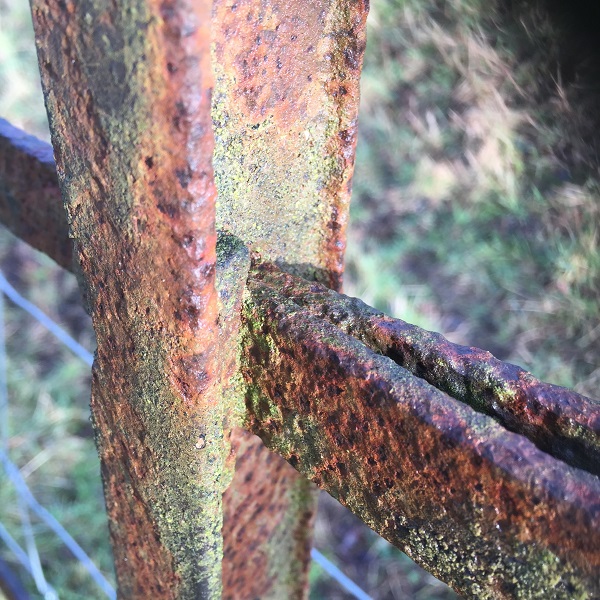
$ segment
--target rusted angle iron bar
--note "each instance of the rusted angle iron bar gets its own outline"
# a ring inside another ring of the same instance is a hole
[[[251,271],[244,309],[244,369],[250,425],[265,443],[359,515],[373,528],[456,589],[469,597],[594,597],[599,593],[597,577],[600,557],[600,482],[584,469],[595,472],[600,420],[598,404],[571,391],[539,382],[517,367],[498,361],[484,351],[452,345],[440,336],[387,317],[360,302],[283,272],[270,264]],[[62,209],[52,194],[45,195],[49,204]],[[481,413],[492,414],[500,423]]]
[[[68,227],[66,214],[63,207],[51,145],[36,138],[13,126],[5,120],[0,118],[0,222],[15,235],[37,249],[52,257],[58,264],[70,270],[73,268],[72,257],[72,244],[68,237]]]
[[[501,424],[425,381],[385,356],[377,353],[333,323],[346,311],[352,312],[358,331],[377,313],[368,307],[266,266],[254,271],[249,280],[244,310],[243,372],[248,386],[247,403],[252,429],[271,448],[360,516],[368,525],[458,591],[471,598],[597,598],[600,591],[600,480],[588,472],[571,466],[538,448],[528,437],[506,430]],[[482,377],[476,369],[462,376],[473,390],[489,386],[489,374]],[[598,419],[597,406],[576,395],[581,408]],[[387,327],[399,336],[405,324],[387,318]],[[406,347],[412,337],[428,336],[414,327],[404,339]],[[379,334],[373,329],[369,334],[376,340]],[[539,383],[539,390],[552,390]],[[440,344],[441,354],[449,347]]]
[[[374,351],[390,358],[413,374],[478,411],[492,416],[508,429],[526,436],[542,450],[571,465],[600,475],[600,404],[568,389],[539,381],[530,373],[515,365],[498,360],[488,351],[451,343],[440,334],[427,331],[398,319],[394,319],[370,307],[360,300],[338,294],[322,285],[293,277],[274,267],[266,266],[257,271],[257,277],[266,284],[274,287],[314,316],[333,324],[342,331],[360,340]]]

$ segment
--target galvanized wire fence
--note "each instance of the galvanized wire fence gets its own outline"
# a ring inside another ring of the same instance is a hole
[[[54,600],[60,597],[47,577],[43,567],[44,561],[36,540],[36,533],[41,526],[53,533],[87,572],[104,596],[116,599],[116,592],[107,578],[96,566],[93,560],[61,524],[36,498],[30,489],[18,466],[11,458],[9,447],[10,432],[9,428],[10,394],[7,373],[5,297],[38,322],[60,342],[88,366],[92,367],[93,355],[37,306],[22,296],[7,280],[0,271],[0,462],[3,472],[3,481],[7,481],[15,490],[20,518],[20,540],[15,539],[3,522],[2,508],[0,506],[0,540],[12,556],[15,562],[19,563],[31,579],[37,591],[44,600]],[[369,600],[370,596],[366,593],[320,552],[313,547],[311,554],[313,561],[351,595],[359,600]],[[0,568],[0,600],[3,592],[11,599],[20,600],[27,597],[24,592],[3,588],[2,582],[8,578]],[[36,528],[32,524],[32,517],[36,518]]]

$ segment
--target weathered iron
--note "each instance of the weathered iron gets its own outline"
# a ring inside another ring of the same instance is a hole
[[[318,2],[301,0],[215,0],[215,88],[213,114],[215,130],[215,171],[219,193],[217,216],[218,228],[230,231],[271,262],[283,263],[308,279],[319,279],[336,290],[341,286],[346,228],[357,131],[359,77],[365,45],[365,30],[368,0],[327,0]]]
[[[218,596],[221,588],[221,497],[231,478],[224,466],[229,452],[223,433],[224,406],[220,403],[220,367],[217,354],[217,295],[215,287],[216,235],[214,225],[214,189],[211,162],[213,144],[210,117],[210,2],[121,2],[32,1],[32,10],[37,48],[58,173],[88,308],[93,320],[98,343],[92,382],[92,412],[101,462],[120,598],[197,598]]]
[[[220,234],[217,244],[217,286],[221,302],[219,318],[219,359],[223,366],[221,401],[228,411],[222,425],[226,440],[231,446],[226,468],[233,473],[233,478],[223,498],[223,557],[222,564],[223,598],[302,598],[308,593],[308,571],[312,538],[312,524],[316,502],[316,488],[280,457],[268,450],[260,439],[238,426],[245,422],[244,385],[239,372],[239,333],[242,296],[250,264],[249,251],[235,236]]]
[[[455,589],[469,598],[596,598],[600,592],[600,480],[592,474],[570,466],[538,449],[533,443],[436,388],[384,356],[378,354],[325,319],[315,316],[314,310],[294,301],[292,290],[310,289],[311,284],[289,277],[261,277],[261,270],[250,278],[245,301],[242,369],[247,383],[247,403],[252,429],[270,447],[362,518],[371,527]],[[336,313],[346,301],[330,293],[327,312]],[[367,308],[364,320],[373,312]]]
[[[53,155],[51,146],[0,119],[0,222],[15,235],[35,248],[50,256],[62,267],[72,270],[72,244],[68,237],[68,226],[60,194]]]
[[[215,2],[213,35],[216,84],[212,113],[216,135],[215,166],[220,197],[216,220],[229,233],[216,240],[210,108],[209,2],[137,0],[112,7],[98,1],[33,1],[34,23],[60,181],[83,284],[98,339],[92,397],[121,597],[300,597],[305,594],[315,488],[239,425],[246,424],[274,451],[357,513],[373,528],[463,594],[475,598],[595,598],[600,594],[600,482],[598,472],[600,416],[597,403],[569,391],[539,382],[520,368],[502,363],[484,351],[453,345],[442,337],[391,318],[314,282],[340,289],[346,218],[355,142],[359,74],[364,44],[365,1],[341,0],[312,3],[247,0]],[[72,267],[64,216],[49,151],[0,122],[0,221],[68,269]],[[267,263],[250,268],[250,253],[285,269]]]
[[[253,253],[284,263],[309,278],[322,280],[336,289],[341,285],[346,224],[355,151],[360,68],[365,44],[365,26],[368,4],[351,0],[328,0],[321,2],[265,0],[215,0],[213,26],[215,85],[212,113],[215,133],[214,167],[218,191],[217,227],[236,235]],[[258,440],[237,439],[234,444],[246,451],[236,459],[236,476],[226,496],[224,536],[225,540],[224,587],[225,597],[289,598],[306,596],[312,521],[316,505],[316,489],[285,462],[272,456]],[[248,556],[248,546],[256,550],[256,556]]]
[[[241,428],[232,431],[232,445],[235,452],[235,477],[225,494],[223,581],[223,598],[234,600],[241,598],[301,598],[307,594],[307,570],[309,566],[317,488],[279,456],[268,450],[258,437]]]
[[[517,366],[499,360],[485,350],[453,344],[438,333],[429,332],[398,319],[394,319],[368,306],[358,299],[338,294],[321,285],[293,277],[272,266],[265,265],[256,271],[256,278],[275,288],[313,315],[331,323],[344,332],[358,339],[376,352],[390,358],[413,374],[425,380],[437,388],[498,420],[504,427],[526,436],[542,450],[571,465],[600,476],[600,403],[565,388],[541,382],[531,374]]]
[[[386,316],[360,302],[284,272],[265,263],[251,270],[245,304],[244,371],[248,413],[252,427],[268,445],[361,516],[369,525],[467,597],[481,598],[512,597],[595,598],[599,592],[597,575],[600,550],[600,483],[597,477],[565,463],[574,456],[556,449],[573,443],[557,425],[563,412],[584,432],[581,443],[593,450],[598,445],[598,404],[575,393],[539,382],[527,390],[529,402],[537,401],[551,416],[534,431],[514,418],[524,435],[513,433],[480,412],[497,386],[512,385],[511,375],[515,368],[476,350],[452,346],[442,338]],[[260,450],[256,440],[234,428],[234,443],[254,450],[238,454],[236,474],[255,495],[246,497],[244,485],[230,487],[226,495],[231,517],[225,522],[225,590],[267,589],[277,596],[277,578],[260,569],[268,557],[256,554],[256,578],[248,579],[233,569],[240,548],[254,551],[262,540],[291,531],[295,555],[306,556],[310,536],[301,535],[302,514],[295,520],[265,518],[283,502],[301,512],[294,499],[310,493],[298,480],[298,490],[279,501],[281,487],[267,488],[257,477],[266,470],[253,468],[250,456],[258,451],[264,464],[281,464]],[[249,257],[243,245],[230,236],[220,241],[220,272],[239,280],[221,279],[219,286],[225,315],[235,315],[240,308],[240,296],[229,293],[247,273]],[[540,437],[550,439],[564,437],[546,453],[537,448]],[[478,359],[494,367],[492,385],[488,370],[477,366]],[[464,386],[448,386],[456,370]],[[475,403],[471,397],[480,390],[484,399]],[[517,380],[531,381],[531,376],[522,372]],[[388,351],[395,347],[403,348],[402,354]],[[302,516],[309,523],[310,511]]]
[[[309,539],[315,493],[298,473],[282,461],[272,461],[267,450],[253,452],[253,484],[236,474],[224,508],[219,501],[238,461],[228,457],[232,448],[247,446],[229,434],[241,417],[235,371],[237,313],[222,310],[216,323],[214,193],[212,181],[212,134],[209,113],[209,2],[137,0],[113,7],[95,1],[32,3],[39,57],[60,181],[82,277],[99,344],[94,373],[92,405],[103,468],[120,593],[130,598],[162,593],[173,597],[210,596],[220,594],[221,510],[225,515],[225,532],[240,533],[228,524],[228,500],[264,487],[280,498],[273,521],[295,531],[293,544],[283,540],[279,526],[265,532],[249,520],[245,533],[276,545],[260,547],[263,572],[259,578],[251,556],[234,550],[243,537],[225,541],[235,578],[225,575],[224,596],[239,597],[247,592],[234,586],[252,580],[257,597],[300,597],[306,594]],[[359,77],[367,4],[337,0],[322,4],[243,2],[243,9],[257,16],[253,28],[270,36],[280,55],[275,68],[280,76],[261,114],[288,143],[271,146],[262,159],[285,152],[290,160],[271,160],[251,187],[256,195],[249,214],[240,209],[233,171],[220,179],[220,222],[252,248],[299,267],[302,272],[339,286],[343,266],[344,234],[356,135]],[[220,137],[215,156],[222,171],[256,158],[256,147],[245,142],[260,125],[235,112],[242,84],[221,78],[214,111]],[[215,9],[216,69],[220,58],[236,62],[243,52],[254,61],[257,46],[252,35],[232,36],[230,15],[239,5],[220,2]],[[245,273],[219,271],[221,304],[241,295]],[[259,212],[274,188],[299,182],[291,224],[286,224],[291,196],[271,201],[275,211]],[[282,88],[301,90],[295,75],[309,63],[315,78],[302,93],[303,101],[290,104],[280,93]],[[289,36],[315,40],[312,62],[288,50],[282,42]],[[274,73],[263,66],[250,77],[269,84]],[[311,165],[307,163],[299,144],[310,149]],[[147,546],[135,547],[139,536]]]

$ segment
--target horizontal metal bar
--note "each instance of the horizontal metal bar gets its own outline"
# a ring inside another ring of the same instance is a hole
[[[49,256],[64,268],[72,270],[72,244],[69,235],[66,213],[63,207],[52,150],[52,146],[26,133],[0,118],[0,222],[19,238]]]
[[[500,424],[426,382],[285,296],[280,285],[270,285],[255,276],[249,282],[244,312],[243,373],[248,386],[247,399],[250,427],[268,446],[352,510],[373,529],[465,596],[475,598],[596,597],[600,590],[597,575],[600,564],[600,479],[542,452],[528,438],[506,430]]]
[[[321,285],[293,277],[271,265],[264,265],[255,272],[258,279],[276,288],[310,314],[328,322],[367,345],[372,350],[389,358],[415,375],[478,411],[492,416],[508,429],[526,436],[542,450],[571,465],[600,476],[600,403],[562,387],[542,382],[518,366],[500,361],[487,351],[451,343],[440,334],[427,331],[398,319],[392,318],[370,307],[360,300],[339,294]]]

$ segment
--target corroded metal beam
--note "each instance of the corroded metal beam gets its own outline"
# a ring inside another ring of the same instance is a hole
[[[211,162],[213,144],[210,117],[210,1],[145,2],[141,0],[122,3],[33,0],[32,9],[37,48],[58,173],[85,292],[98,343],[92,382],[92,413],[100,456],[120,598],[205,598],[221,594],[222,520],[221,499],[232,475],[225,465],[229,452],[222,425],[230,410],[219,401],[230,363],[218,354],[218,303],[215,285],[216,237],[214,225],[214,189]]]
[[[318,311],[309,297],[310,284],[288,276],[273,277],[273,267],[265,268],[269,277],[258,271],[250,279],[244,307],[243,370],[248,388],[247,403],[252,429],[271,448],[360,516],[368,525],[468,598],[596,598],[600,592],[600,480],[594,475],[571,466],[537,448],[527,437],[506,430],[502,425],[371,349],[330,322],[342,318],[345,301],[331,292]],[[473,388],[486,383],[475,370],[469,375]],[[362,316],[366,322],[374,312],[366,307]],[[586,409],[597,418],[597,406],[592,403]],[[355,320],[363,309],[355,304],[352,308]],[[323,289],[316,285],[314,292],[323,294]],[[411,334],[426,335],[415,329]]]
[[[313,315],[334,325],[342,331],[361,341],[374,351],[390,358],[413,374],[477,410],[493,417],[510,430],[526,436],[542,450],[573,466],[587,470],[600,476],[600,405],[595,401],[562,387],[541,382],[518,366],[500,361],[487,351],[451,343],[440,334],[427,331],[398,319],[394,319],[368,306],[358,299],[338,294],[324,286],[293,277],[272,266],[267,265],[256,272],[257,278],[278,290]]]
[[[215,127],[215,171],[219,193],[217,217],[218,228],[230,231],[271,262],[281,262],[308,279],[319,279],[336,290],[341,285],[346,228],[357,131],[359,79],[366,39],[365,31],[369,0],[215,0],[215,83],[213,115]]]
[[[72,244],[68,237],[68,228],[66,216],[62,203],[53,155],[51,146],[26,133],[0,118],[0,222],[15,235],[35,248],[50,256],[60,265],[68,269],[72,269]]]
[[[322,280],[337,289],[341,285],[345,236],[356,136],[360,68],[365,45],[365,26],[369,2],[352,0],[215,0],[213,26],[213,66],[215,78],[212,113],[215,135],[214,167],[218,192],[217,227],[238,237],[253,253],[284,264],[308,278]],[[238,455],[235,478],[225,498],[225,596],[233,598],[296,598],[306,595],[312,520],[316,506],[316,489],[280,458],[265,451],[263,444],[242,439],[237,440],[244,453]],[[246,549],[253,548],[257,556],[250,558]]]
[[[284,462],[274,459],[255,439],[252,456],[253,484],[247,483],[248,466],[228,455],[249,443],[236,426],[242,414],[234,385],[237,312],[220,311],[219,324],[232,321],[228,330],[216,326],[214,198],[211,165],[212,135],[208,108],[211,88],[208,47],[210,2],[135,0],[121,4],[32,1],[36,39],[58,170],[87,301],[100,345],[94,371],[92,406],[97,429],[121,594],[131,598],[168,593],[173,597],[214,596],[222,591],[217,571],[222,541],[217,530],[225,513],[225,552],[231,563],[224,563],[224,596],[246,596],[248,583],[259,598],[306,595],[310,532],[316,490]],[[214,40],[219,87],[214,112],[219,138],[216,153],[221,199],[218,215],[223,228],[238,235],[253,251],[296,266],[298,271],[337,286],[341,281],[344,235],[355,146],[359,71],[362,57],[367,3],[350,0],[332,0],[322,3],[248,1],[215,3]],[[257,527],[255,515],[236,503],[243,494],[250,502],[255,489],[263,495],[245,505],[264,506],[264,497],[279,498],[270,526]],[[234,276],[222,270],[221,303],[240,296],[245,278],[243,269]],[[260,120],[246,113],[249,72],[254,91],[263,86]],[[271,66],[255,38],[264,34],[278,53],[276,64]],[[256,557],[239,549],[247,535],[262,542]],[[310,60],[285,45],[294,37],[307,44]],[[242,21],[233,15],[239,7],[247,12],[242,36],[232,31]],[[259,151],[246,141],[268,129]],[[261,177],[245,179],[256,159],[260,162]],[[237,200],[246,187],[251,204],[240,206]],[[220,498],[234,471],[233,482],[222,508]],[[245,68],[259,56],[266,59],[260,69]],[[245,76],[229,78],[241,65]],[[245,518],[244,536],[236,525]],[[300,68],[307,81],[296,79]]]

